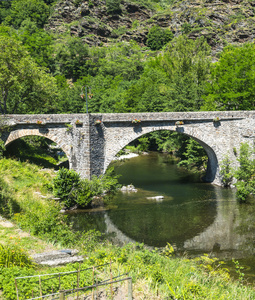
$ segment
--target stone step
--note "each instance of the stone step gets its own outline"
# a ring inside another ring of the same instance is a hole
[[[37,264],[53,266],[68,264],[69,263],[81,262],[85,259],[81,256],[77,256],[78,252],[75,248],[74,250],[68,249],[64,249],[66,250],[59,250],[48,252],[41,253],[33,255],[32,258]]]

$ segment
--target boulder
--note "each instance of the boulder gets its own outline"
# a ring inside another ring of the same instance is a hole
[[[164,196],[155,196],[153,197],[147,197],[145,198],[151,200],[162,201],[164,198]]]

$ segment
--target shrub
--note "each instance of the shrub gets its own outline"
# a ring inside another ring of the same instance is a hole
[[[66,207],[68,208],[76,204],[75,197],[76,195],[75,190],[80,189],[80,175],[73,170],[69,170],[64,168],[61,168],[58,172],[56,177],[55,177],[53,181],[54,185],[53,188],[53,192],[56,197],[59,197]]]
[[[80,180],[80,181],[77,187],[71,192],[71,196],[74,200],[80,207],[84,207],[88,206],[92,199],[93,193],[90,188],[90,184],[88,180]]]
[[[231,183],[233,179],[233,170],[230,166],[230,160],[228,156],[226,156],[223,160],[220,167],[220,172],[221,180],[224,186],[226,187],[230,186]]]
[[[117,13],[121,10],[120,7],[120,2],[122,1],[118,0],[106,0],[107,12],[111,14]]]
[[[118,179],[120,175],[115,175],[114,171],[114,167],[110,167],[102,177],[101,179],[102,185],[103,190],[107,192],[115,192],[120,186],[118,182]]]
[[[235,185],[237,189],[237,199],[241,202],[245,202],[250,194],[255,194],[255,181],[254,177],[255,171],[255,161],[254,157],[255,149],[250,146],[246,143],[245,143],[241,145],[240,150],[240,155],[238,159],[240,165],[236,172],[235,173],[235,177],[237,181]]]
[[[149,145],[150,143],[148,137],[144,136],[145,137],[142,137],[138,139],[139,143],[138,147],[137,147],[139,152],[145,152],[149,150]]]
[[[97,176],[93,176],[91,181],[85,179],[81,179],[79,175],[73,170],[69,170],[62,168],[59,172],[53,183],[53,192],[55,196],[59,197],[64,204],[67,209],[77,204],[81,207],[85,207],[89,205],[92,200],[93,196],[101,194],[104,192],[113,192],[119,187],[118,182],[118,176],[113,175],[115,169],[110,168],[105,174],[98,177]]]
[[[159,26],[155,25],[150,29],[148,34],[147,37],[147,44],[151,49],[152,50],[159,50],[170,41],[173,39],[173,33],[168,29],[161,29]]]

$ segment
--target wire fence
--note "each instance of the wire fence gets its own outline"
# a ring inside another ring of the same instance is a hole
[[[32,276],[18,277],[15,278],[15,284],[17,300],[21,300],[48,299],[52,300],[77,299],[98,299],[97,292],[100,287],[110,285],[110,292],[106,293],[108,298],[103,299],[114,299],[114,293],[113,286],[124,281],[128,281],[128,300],[132,300],[132,280],[129,276],[121,279],[120,278],[128,275],[127,273],[115,276],[113,278],[111,262],[105,264],[84,269],[80,269],[80,265],[78,270],[67,272],[61,272],[57,273],[36,275]],[[109,266],[110,278],[107,279],[103,278],[107,272],[106,267]],[[85,294],[90,296],[84,296]]]

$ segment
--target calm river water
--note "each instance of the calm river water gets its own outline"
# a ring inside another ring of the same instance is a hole
[[[105,212],[74,212],[70,216],[77,230],[88,229],[96,229],[109,234],[119,242],[140,242],[149,246],[164,247],[167,242],[173,245],[178,253],[187,253],[191,255],[200,255],[206,253],[210,253],[224,260],[238,259],[245,266],[245,272],[249,277],[255,275],[255,261],[254,257],[255,249],[255,205],[241,205],[236,201],[234,190],[221,188],[213,185],[200,182],[196,176],[188,174],[185,170],[178,168],[168,155],[157,153],[152,153],[144,155],[130,159],[124,162],[115,163],[115,172],[121,175],[120,182],[125,185],[132,184],[138,189],[138,193],[118,193],[110,202]],[[164,196],[164,200],[158,201],[146,198],[160,195]]]

